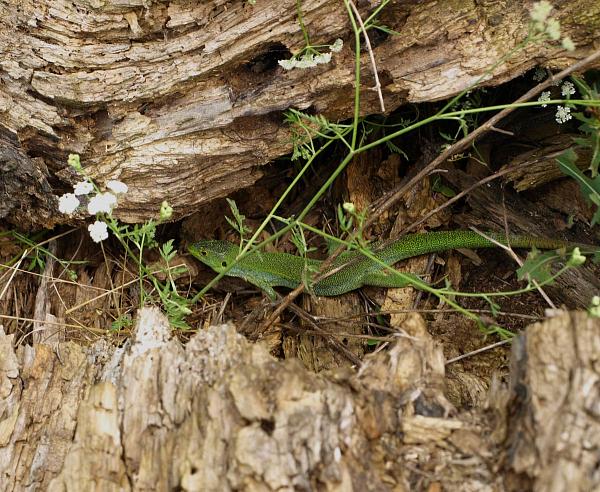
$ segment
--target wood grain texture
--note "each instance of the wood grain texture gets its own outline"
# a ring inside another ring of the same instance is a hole
[[[566,313],[529,327],[514,346],[510,385],[504,387],[496,379],[484,406],[456,409],[444,397],[445,371],[442,347],[421,330],[421,337],[401,337],[388,351],[367,356],[357,373],[347,369],[317,375],[306,370],[297,360],[275,361],[261,344],[251,344],[226,324],[199,331],[184,346],[174,337],[165,319],[156,309],[141,309],[132,338],[121,347],[103,339],[85,347],[69,342],[14,347],[14,335],[5,335],[0,326],[0,481],[4,490],[184,490],[188,491],[273,490],[397,491],[446,489],[451,490],[593,490],[599,486],[594,444],[598,442],[598,379],[597,354],[600,343],[600,321],[582,313]]]
[[[597,471],[597,445],[600,441],[600,428],[597,423],[600,412],[600,391],[598,365],[598,352],[600,345],[600,324],[598,318],[589,317],[584,313],[571,313],[561,315],[529,327],[525,336],[518,339],[513,351],[511,398],[509,406],[510,423],[507,435],[506,476],[513,490],[522,490],[532,485],[531,490],[557,491],[564,490],[584,491],[598,489],[600,481]]]
[[[257,181],[262,165],[290,151],[290,138],[281,114],[289,107],[308,109],[335,119],[352,115],[353,68],[349,24],[341,3],[324,0],[302,1],[305,22],[315,44],[329,44],[340,36],[347,42],[342,52],[334,56],[332,63],[310,70],[283,71],[275,62],[303,47],[293,0],[262,0],[252,6],[243,1],[124,1],[0,0],[0,130],[18,140],[22,153],[32,159],[40,157],[52,176],[53,191],[38,189],[55,208],[57,198],[76,178],[66,166],[67,153],[80,153],[88,172],[100,182],[117,177],[131,186],[116,212],[123,221],[137,221],[156,215],[162,199],[172,202],[177,218],[191,213],[201,205]],[[400,33],[378,42],[374,49],[388,112],[404,103],[438,100],[455,94],[480,77],[488,67],[526,35],[530,2],[490,1],[482,2],[464,1],[442,2],[432,0],[419,2],[391,2],[381,20]],[[486,83],[492,86],[516,77],[537,64],[560,68],[589,54],[600,37],[600,6],[596,0],[555,1],[563,31],[574,39],[579,49],[568,55],[553,48],[531,47],[497,69]],[[364,56],[361,113],[376,113],[378,105],[369,64]],[[360,3],[363,17],[379,3],[372,0]],[[25,213],[14,207],[12,217],[15,222]]]

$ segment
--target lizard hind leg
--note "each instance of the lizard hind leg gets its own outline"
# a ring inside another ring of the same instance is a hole
[[[261,289],[269,298],[272,301],[276,301],[279,296],[278,294],[268,282],[261,281],[256,279],[252,279],[250,282]]]

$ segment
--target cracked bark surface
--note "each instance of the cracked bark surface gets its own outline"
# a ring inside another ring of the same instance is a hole
[[[276,361],[261,344],[250,344],[229,325],[215,326],[195,334],[185,346],[173,338],[165,319],[154,309],[141,310],[133,338],[120,348],[103,339],[85,348],[72,342],[13,347],[14,335],[0,335],[0,480],[5,490],[329,490],[429,490],[433,487],[468,490],[592,490],[600,484],[595,468],[595,448],[599,441],[597,419],[599,396],[597,354],[600,343],[600,321],[581,313],[566,313],[529,327],[515,342],[510,387],[493,385],[486,408],[455,409],[444,396],[444,361],[441,347],[427,336],[402,338],[387,352],[367,357],[358,373],[347,369],[317,375],[304,369],[297,360]]]
[[[37,174],[44,176],[32,190],[42,200],[33,209],[19,207],[20,200],[28,204],[20,188],[15,188],[10,172],[0,178],[5,219],[32,227],[68,220],[56,212],[57,198],[77,179],[66,165],[68,153],[79,153],[88,173],[101,183],[114,177],[128,183],[130,190],[116,211],[123,221],[139,221],[155,215],[165,198],[175,207],[175,218],[191,214],[203,204],[254,183],[262,174],[261,166],[291,151],[290,137],[281,113],[288,108],[308,109],[336,120],[352,116],[353,69],[350,27],[341,1],[307,0],[302,2],[305,23],[315,44],[329,44],[340,36],[347,42],[342,52],[335,55],[332,63],[310,70],[283,71],[275,62],[302,48],[303,38],[296,18],[295,1],[262,0],[252,7],[243,1],[157,1],[125,0],[120,2],[43,0],[0,0],[0,150],[7,155],[7,141],[17,142],[15,150]],[[407,102],[433,101],[455,95],[483,74],[487,68],[526,36],[531,2],[491,1],[430,2],[394,1],[385,10],[381,21],[400,34],[376,41],[374,50],[388,112]],[[571,54],[550,47],[526,49],[498,68],[485,84],[496,85],[522,74],[537,64],[560,69],[591,53],[600,38],[600,6],[596,0],[566,0],[553,2],[564,33],[572,37],[579,48]],[[362,114],[379,111],[367,57],[363,53]],[[364,18],[379,2],[371,0],[358,3]]]

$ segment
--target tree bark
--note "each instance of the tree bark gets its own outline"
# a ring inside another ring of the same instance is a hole
[[[433,490],[436,486],[448,490],[593,490],[600,485],[594,454],[600,440],[597,422],[599,370],[595,361],[600,340],[600,321],[582,313],[566,313],[530,327],[515,341],[510,386],[492,385],[486,407],[458,410],[444,397],[445,372],[442,348],[426,335],[402,338],[387,352],[367,357],[358,372],[347,369],[317,375],[306,370],[297,360],[276,361],[262,345],[249,343],[228,324],[198,332],[185,346],[173,338],[168,324],[156,309],[142,309],[133,338],[120,348],[103,339],[86,348],[71,342],[14,346],[14,335],[0,337],[0,482],[5,490],[164,490],[215,491],[238,490]]]
[[[302,0],[303,19],[313,44],[329,44],[341,36],[346,44],[330,63],[310,70],[285,71],[276,63],[304,46],[293,0],[258,0],[254,6],[245,1],[129,1],[0,0],[0,152],[2,203],[0,217],[24,227],[50,226],[68,219],[57,211],[57,197],[78,179],[66,164],[68,153],[80,153],[87,172],[101,184],[116,177],[129,185],[131,191],[121,199],[117,213],[123,221],[140,221],[156,215],[161,202],[166,199],[175,207],[175,218],[190,214],[203,204],[255,182],[262,175],[261,166],[291,150],[290,136],[281,113],[291,107],[317,112],[335,120],[352,116],[354,72],[351,30],[342,1]],[[526,36],[532,2],[495,1],[413,2],[392,1],[384,10],[380,20],[399,34],[374,40],[374,53],[388,113],[404,103],[439,100],[456,94],[484,75],[486,70]],[[570,54],[550,45],[528,47],[497,68],[485,83],[492,86],[512,79],[538,64],[559,69],[589,54],[600,38],[600,4],[595,0],[558,0],[553,3],[564,34],[574,39],[578,49]],[[368,54],[362,53],[361,113],[379,112]],[[363,19],[380,3],[374,0],[358,2]]]

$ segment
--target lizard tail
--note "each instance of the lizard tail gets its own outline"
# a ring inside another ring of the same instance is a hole
[[[404,236],[397,241],[382,249],[377,255],[382,260],[390,264],[403,259],[419,255],[445,251],[460,248],[489,248],[507,245],[518,248],[563,249],[571,250],[575,247],[580,247],[582,251],[587,253],[600,251],[600,247],[569,242],[556,239],[538,237],[523,235],[506,235],[502,233],[487,233],[483,235],[473,231],[439,231],[422,234],[413,234]]]

